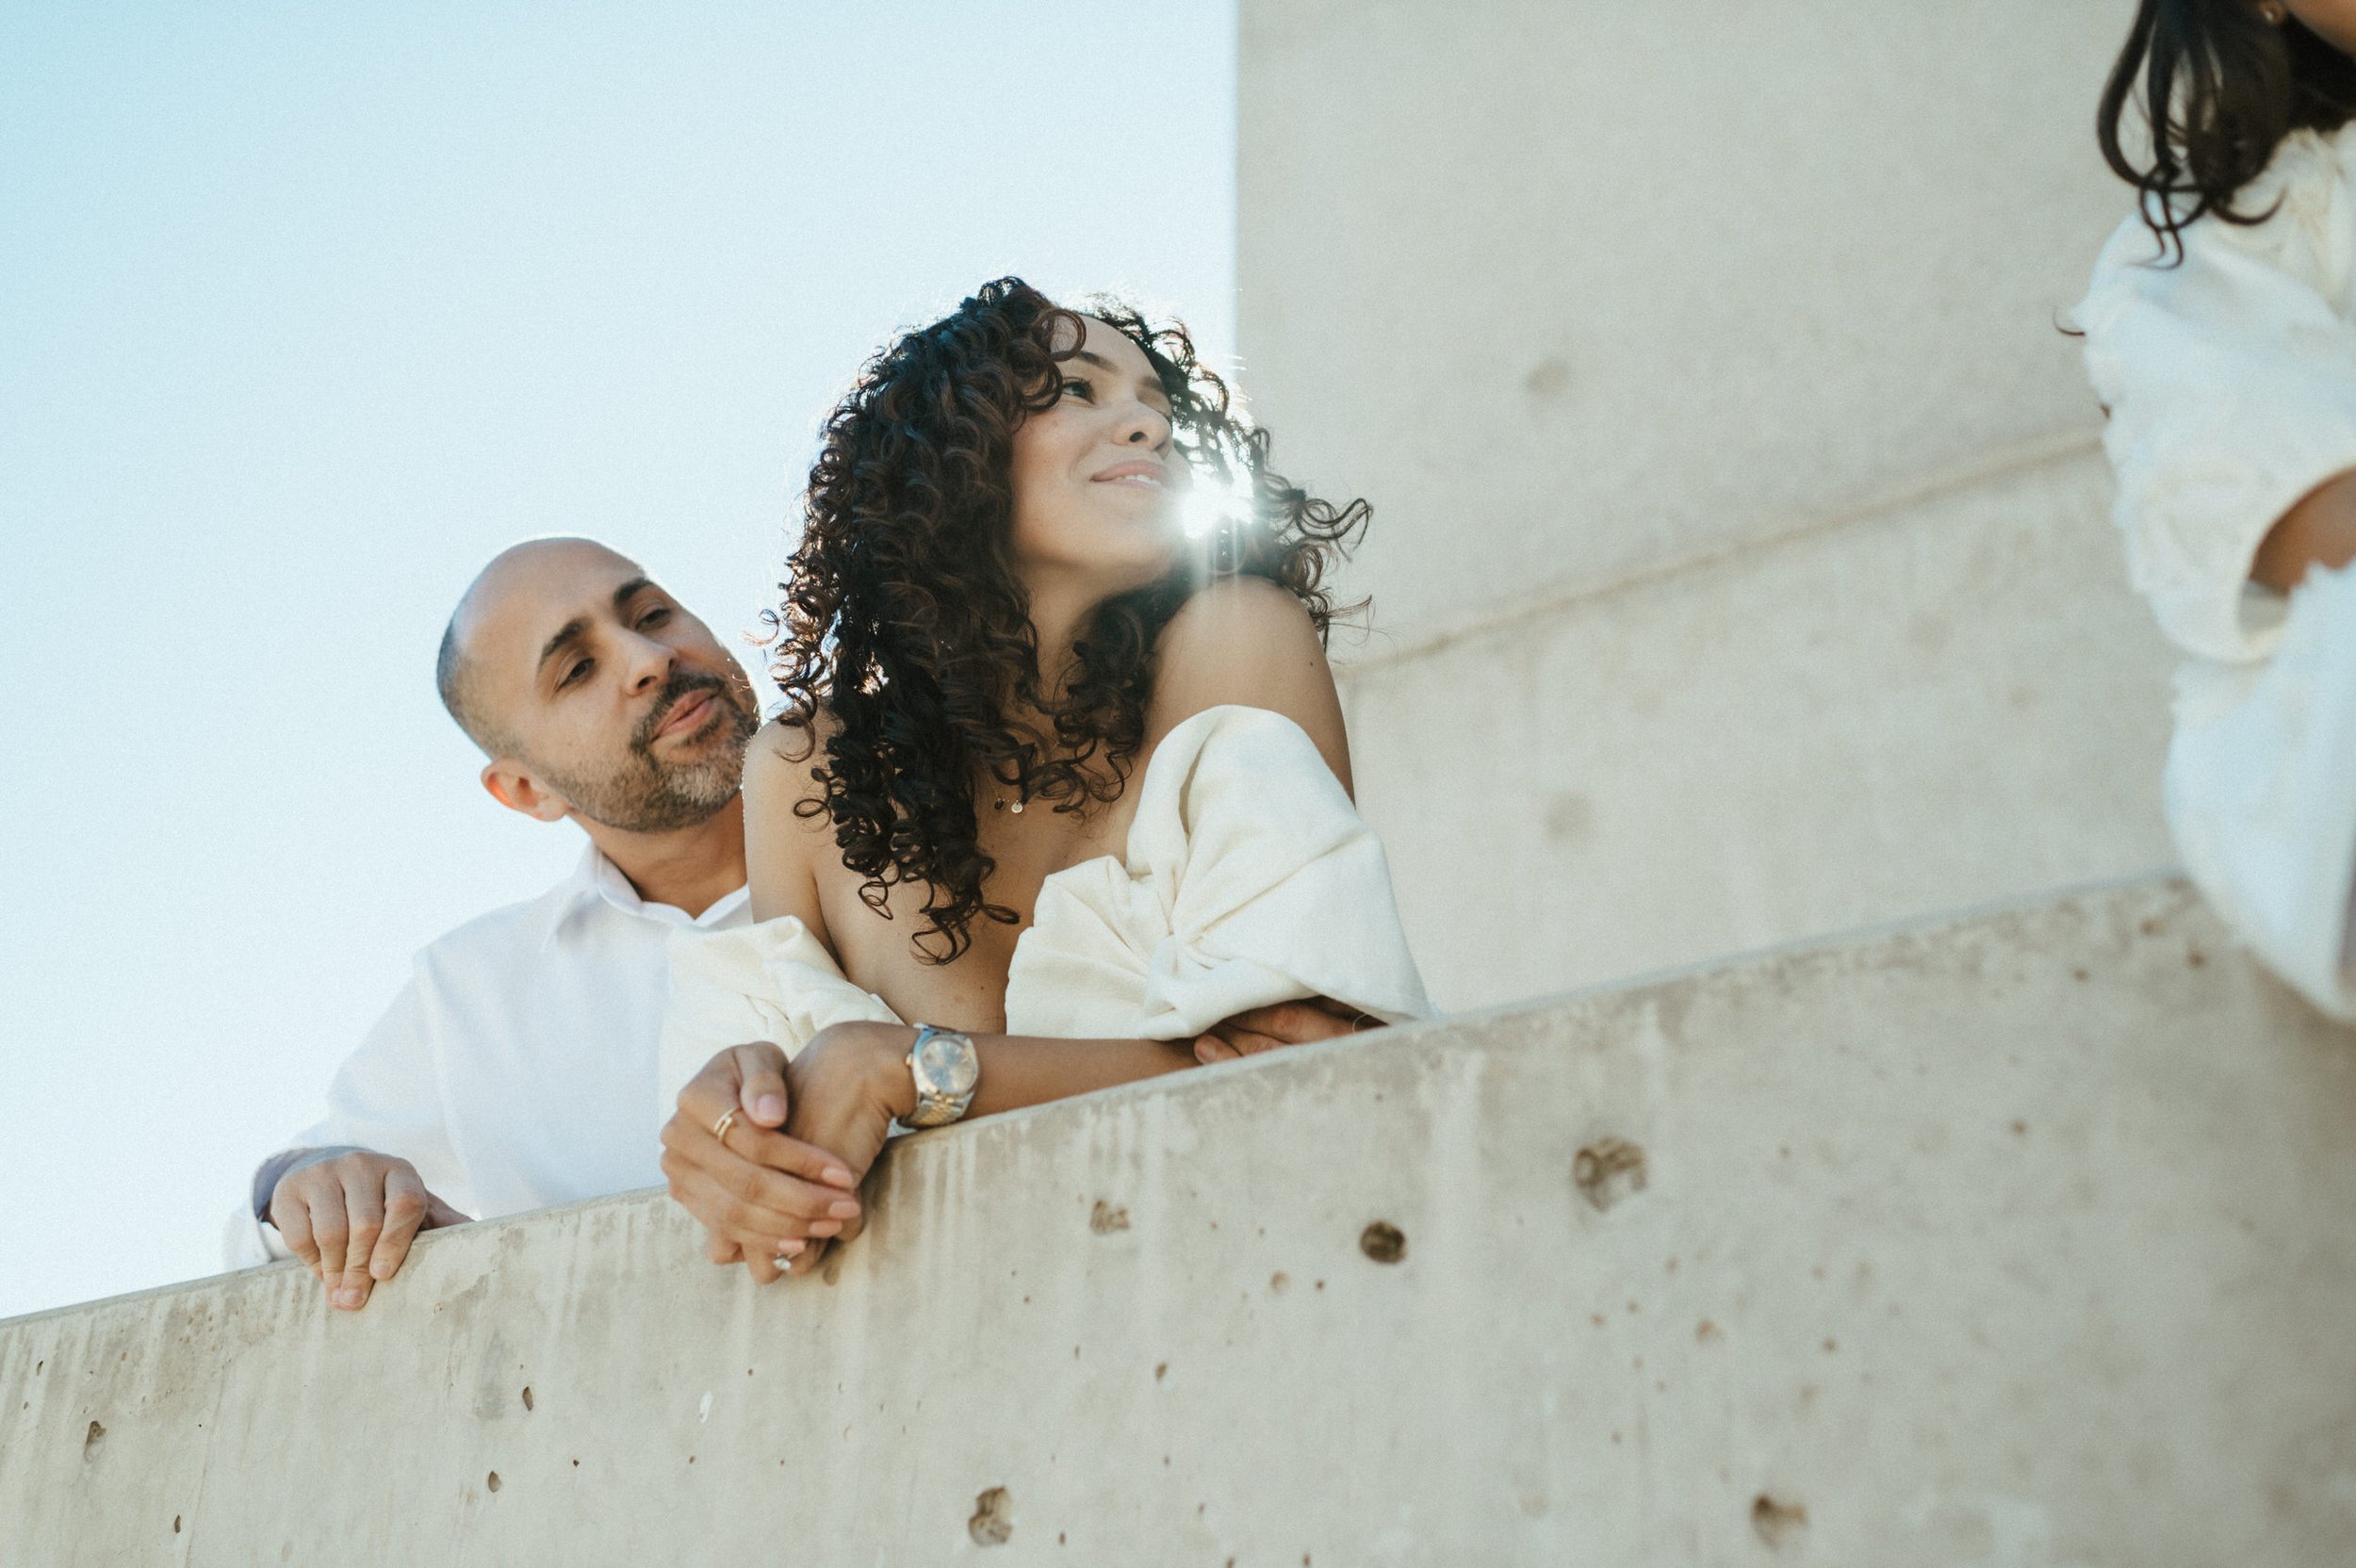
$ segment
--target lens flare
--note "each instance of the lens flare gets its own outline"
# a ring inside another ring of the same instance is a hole
[[[1183,528],[1187,538],[1200,539],[1212,535],[1224,528],[1250,520],[1253,512],[1253,496],[1249,475],[1238,474],[1224,480],[1213,473],[1198,469],[1193,478],[1194,483],[1182,503]]]

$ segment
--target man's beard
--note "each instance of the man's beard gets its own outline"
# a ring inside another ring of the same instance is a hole
[[[602,776],[568,776],[544,769],[547,778],[581,816],[604,825],[635,833],[666,832],[700,824],[726,807],[741,791],[744,747],[760,724],[747,694],[714,675],[675,670],[660,697],[630,736],[626,761]],[[712,694],[715,712],[705,724],[720,726],[720,734],[703,739],[709,754],[691,760],[665,762],[653,754],[655,733],[681,702],[702,693]]]

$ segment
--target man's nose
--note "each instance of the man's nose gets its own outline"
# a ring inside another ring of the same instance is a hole
[[[632,630],[628,635],[624,659],[627,689],[634,693],[651,687],[659,687],[668,680],[675,656],[674,651],[668,645]]]

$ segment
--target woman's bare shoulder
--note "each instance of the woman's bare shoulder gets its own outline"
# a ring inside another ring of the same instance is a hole
[[[748,812],[763,814],[778,811],[790,812],[804,801],[823,798],[824,789],[811,776],[824,760],[824,742],[839,727],[831,717],[821,711],[805,725],[783,713],[765,722],[747,743],[744,768],[743,786]]]
[[[1284,713],[1307,732],[1346,787],[1350,781],[1348,746],[1337,689],[1314,621],[1301,600],[1281,584],[1258,577],[1237,576],[1207,584],[1179,608],[1159,639],[1148,728],[1151,744],[1189,718],[1213,707],[1234,704]]]

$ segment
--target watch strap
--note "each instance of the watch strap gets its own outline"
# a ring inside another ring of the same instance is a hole
[[[906,1057],[917,1094],[915,1106],[909,1116],[902,1119],[902,1125],[919,1130],[956,1122],[965,1115],[977,1086],[970,1086],[961,1093],[951,1093],[936,1088],[928,1088],[918,1064],[918,1054],[930,1039],[941,1036],[958,1041],[970,1056],[975,1051],[970,1037],[961,1032],[922,1023]]]

